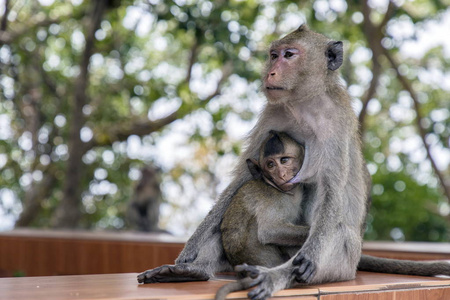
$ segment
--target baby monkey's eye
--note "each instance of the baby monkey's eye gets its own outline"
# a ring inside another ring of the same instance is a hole
[[[290,158],[288,157],[282,157],[280,160],[281,164],[284,164],[288,162]]]
[[[276,165],[272,162],[268,162],[266,166],[267,166],[267,168],[271,169]]]

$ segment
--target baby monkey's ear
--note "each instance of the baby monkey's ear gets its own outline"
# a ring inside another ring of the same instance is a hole
[[[250,172],[254,179],[261,179],[262,177],[262,171],[260,166],[259,165],[258,161],[252,158],[248,159],[247,158],[246,162]]]

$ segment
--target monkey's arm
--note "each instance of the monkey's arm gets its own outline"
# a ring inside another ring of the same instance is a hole
[[[362,243],[361,236],[361,229],[364,223],[364,218],[366,211],[366,193],[362,171],[362,158],[357,140],[358,136],[343,131],[334,138],[327,139],[323,142],[315,144],[316,157],[322,161],[316,177],[316,184],[310,195],[312,201],[309,219],[314,220],[311,224],[310,235],[292,263],[297,267],[294,272],[298,282],[315,283],[328,281],[347,280],[354,278],[357,264],[360,256]],[[332,277],[329,277],[330,272],[335,272]]]
[[[235,178],[219,197],[216,203],[208,214],[198,227],[192,236],[190,237],[182,251],[176,260],[175,264],[182,263],[190,263],[196,260],[200,250],[216,235],[220,235],[220,223],[227,208],[230,203],[233,196],[236,192],[244,183],[252,178],[244,160],[242,163],[237,165],[235,172]]]
[[[259,225],[258,230],[258,240],[263,244],[272,244],[280,246],[299,246],[303,245],[309,234],[310,228],[309,226],[296,225],[288,223],[273,223],[268,226]]]
[[[309,235],[310,231],[310,227],[304,219],[298,219],[301,214],[302,189],[296,188],[294,194],[286,194],[281,192],[266,184],[261,180],[252,182],[255,192],[249,195],[246,203],[253,203],[248,209],[253,209],[256,217],[258,232],[258,238],[259,242],[265,245],[269,244],[281,246],[302,246]],[[253,200],[256,194],[258,201]],[[301,225],[296,225],[299,221]]]
[[[224,255],[221,239],[220,224],[226,210],[237,190],[246,182],[252,179],[245,160],[250,157],[257,157],[259,148],[265,135],[268,134],[268,130],[260,130],[254,129],[247,141],[247,148],[242,155],[235,168],[234,173],[234,178],[230,185],[222,193],[214,206],[187,242],[184,248],[176,260],[174,265],[167,265],[156,268],[152,270],[148,270],[138,275],[138,281],[146,283],[157,282],[168,282],[200,280],[206,280],[217,272],[230,270],[231,266],[228,262],[223,260]]]
[[[216,203],[209,213],[205,218],[191,237],[187,242],[184,248],[178,257],[175,263],[188,263],[192,262],[196,259],[201,248],[215,235],[220,234],[220,223],[227,208],[237,190],[246,182],[253,179],[247,166],[246,159],[258,156],[259,149],[264,138],[268,133],[270,129],[265,129],[264,122],[265,122],[264,117],[258,121],[258,123],[250,134],[246,141],[246,150],[242,153],[238,162],[233,172],[233,180],[227,188],[222,193],[219,197]],[[262,127],[264,129],[258,129]]]

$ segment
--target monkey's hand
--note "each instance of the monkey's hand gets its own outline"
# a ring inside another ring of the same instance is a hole
[[[279,290],[275,288],[275,284],[276,278],[274,275],[278,275],[275,273],[270,273],[271,269],[259,266],[250,266],[246,264],[235,266],[235,271],[239,273],[239,277],[240,276],[244,278],[240,280],[245,280],[248,278],[254,279],[248,284],[248,288],[256,286],[255,288],[248,293],[248,297],[252,300],[264,300],[272,296],[273,293]]]
[[[204,271],[194,265],[190,264],[178,264],[174,265],[165,265],[140,273],[137,277],[138,283],[154,283],[175,282],[198,281],[205,281],[209,279],[209,275]]]
[[[294,267],[293,273],[297,282],[304,283],[310,283],[311,281],[314,277],[316,273],[316,264],[310,259],[301,251],[300,252],[294,259],[292,263],[293,265],[298,267]]]

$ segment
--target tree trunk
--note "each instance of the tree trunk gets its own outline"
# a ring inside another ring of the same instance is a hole
[[[53,173],[49,173],[44,176],[43,180],[39,183],[34,183],[30,189],[26,192],[24,201],[24,205],[23,210],[15,224],[15,227],[26,227],[30,225],[35,219],[38,215],[42,208],[41,204],[43,199],[47,198],[52,190],[52,186],[57,181]]]
[[[94,49],[95,33],[99,26],[104,12],[106,8],[107,0],[93,1],[93,11],[86,32],[86,43],[80,67],[80,72],[75,85],[75,92],[70,123],[70,128],[68,146],[69,156],[63,190],[63,197],[53,216],[51,226],[57,228],[74,228],[78,225],[81,215],[81,182],[84,170],[84,165],[82,161],[82,157],[85,152],[85,146],[80,137],[80,131],[84,124],[83,107],[88,103],[87,88],[89,76],[88,71],[89,61]]]

